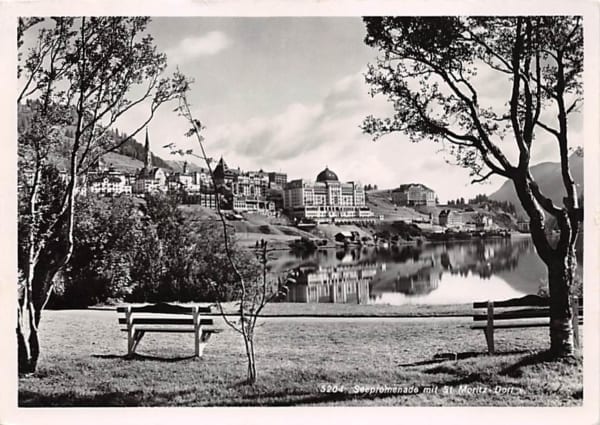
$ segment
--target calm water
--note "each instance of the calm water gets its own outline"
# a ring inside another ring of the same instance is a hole
[[[546,280],[546,268],[538,257],[530,239],[522,236],[511,239],[496,239],[492,240],[417,246],[393,247],[389,249],[370,247],[359,247],[346,250],[325,250],[303,257],[295,256],[290,253],[280,254],[270,262],[271,271],[280,275],[292,273],[297,283],[289,287],[288,302],[321,302],[405,304],[440,304],[467,303],[492,299],[497,300],[537,293]]]

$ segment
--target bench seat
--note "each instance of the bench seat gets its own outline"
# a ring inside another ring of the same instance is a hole
[[[494,329],[501,329],[546,327],[550,324],[549,300],[535,295],[528,295],[521,298],[499,301],[475,302],[473,306],[474,311],[472,329],[482,329],[485,335],[489,354],[494,353]],[[579,325],[583,325],[583,300],[573,296],[572,302],[573,310],[572,324],[574,333],[575,345],[579,347]]]
[[[184,328],[156,328],[136,327],[136,330],[141,331],[148,332],[171,333],[194,333],[195,331],[194,329]],[[224,329],[220,328],[209,328],[203,327],[202,330],[203,333],[218,333],[223,332]],[[128,332],[128,329],[121,329],[122,332]]]
[[[128,334],[128,358],[134,355],[136,347],[146,333],[193,333],[195,337],[195,357],[201,357],[204,349],[211,335],[219,333],[224,329],[215,326],[212,318],[201,317],[199,313],[211,313],[211,307],[195,306],[183,306],[165,303],[160,303],[141,306],[123,306],[117,308],[117,313],[124,315],[118,318],[118,323],[124,327],[120,329]]]

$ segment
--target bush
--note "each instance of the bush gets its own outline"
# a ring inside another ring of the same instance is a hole
[[[147,196],[145,203],[139,204],[129,197],[108,198],[86,197],[77,207],[74,235],[75,247],[72,259],[62,274],[65,289],[53,297],[51,306],[81,308],[96,304],[105,304],[121,300],[130,302],[215,301],[218,295],[223,300],[235,299],[237,291],[234,277],[224,252],[223,236],[215,222],[199,222],[183,215],[177,204],[177,200],[164,195]],[[249,279],[257,272],[252,264],[253,258],[233,250],[237,260]],[[220,290],[217,294],[212,282],[219,282]],[[230,243],[235,247],[233,238]]]

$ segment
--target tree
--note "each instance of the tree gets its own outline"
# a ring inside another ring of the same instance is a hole
[[[129,137],[133,137],[151,120],[159,106],[177,96],[185,79],[180,73],[166,79],[162,75],[166,67],[166,56],[156,50],[151,36],[144,34],[149,18],[129,18],[104,17],[96,18],[20,18],[18,28],[19,62],[17,72],[21,84],[16,107],[30,109],[32,125],[19,133],[18,142],[20,190],[26,198],[26,207],[18,219],[27,225],[20,226],[26,255],[20,256],[19,271],[21,277],[17,309],[18,319],[17,330],[19,373],[35,372],[39,355],[38,330],[42,311],[54,287],[54,277],[69,261],[72,255],[76,196],[84,173],[103,155],[130,139],[114,140],[109,134],[110,129],[117,124],[119,119],[135,108],[147,107],[147,117]],[[59,202],[52,205],[45,204],[39,195],[43,190],[42,170],[54,161],[62,161],[65,170],[61,177],[65,186],[58,197]],[[61,130],[68,125],[73,127],[73,138],[65,139]],[[28,39],[32,47],[23,55]]]
[[[365,19],[367,34],[364,42],[382,52],[375,64],[370,65],[366,77],[374,95],[386,95],[396,108],[393,117],[384,118],[366,117],[362,129],[376,138],[397,131],[407,133],[413,141],[427,139],[444,144],[460,166],[470,169],[473,182],[481,182],[495,174],[511,180],[519,199],[529,218],[532,238],[536,251],[547,267],[550,297],[550,350],[557,355],[570,355],[573,351],[572,309],[569,297],[576,265],[574,245],[583,217],[569,165],[568,116],[579,109],[582,102],[583,32],[581,17],[558,16],[531,16],[527,17],[473,17],[417,18],[381,17]],[[558,145],[565,196],[562,205],[557,205],[542,192],[529,171],[532,149],[542,133]],[[555,217],[561,233],[556,244],[545,235],[545,214]],[[496,105],[483,95],[491,83],[507,93],[506,103]]]
[[[127,196],[105,197],[88,195],[77,202],[75,213],[77,218],[73,230],[74,249],[70,260],[61,273],[64,287],[59,296],[52,296],[52,304],[80,308],[113,300],[121,300],[130,297],[139,284],[135,271],[140,258],[141,253],[149,258],[156,258],[156,252],[152,250],[151,241],[155,233],[150,222],[143,217],[133,198]],[[145,263],[145,273],[150,267]]]
[[[227,273],[228,278],[224,279],[218,276],[212,282],[217,294],[217,305],[223,319],[229,327],[240,334],[244,343],[247,362],[247,376],[246,383],[255,384],[257,377],[255,354],[255,333],[257,322],[261,312],[268,303],[284,294],[286,288],[272,282],[267,278],[268,244],[264,242],[257,246],[256,253],[257,266],[256,262],[239,252],[234,251],[230,229],[220,205],[217,200],[216,207],[222,231],[225,264],[220,263],[220,267],[209,267],[214,272]],[[204,147],[204,137],[200,134],[204,128],[200,121],[193,117],[186,93],[180,94],[178,112],[192,126],[185,136],[196,138],[202,155],[195,155],[192,150],[184,151],[176,148],[174,143],[163,146],[171,148],[173,154],[194,156],[204,161],[209,172],[215,197],[219,198],[219,190],[211,164],[212,160],[208,156]],[[223,291],[230,289],[233,285],[233,299],[237,301],[239,317],[239,322],[231,321],[226,314],[222,303],[224,299],[222,295]],[[211,261],[222,259],[209,252],[206,260]]]
[[[49,305],[85,308],[94,304],[121,300],[132,302],[167,302],[214,301],[218,298],[229,301],[236,295],[235,279],[229,271],[223,253],[222,234],[215,229],[214,223],[195,220],[180,209],[177,196],[156,193],[146,195],[145,203],[128,196],[106,197],[89,195],[80,200],[75,208],[77,218],[74,228],[74,252],[69,262],[60,274],[62,286],[56,289]],[[234,249],[237,263],[243,261],[243,254]],[[209,282],[220,281],[218,294]]]

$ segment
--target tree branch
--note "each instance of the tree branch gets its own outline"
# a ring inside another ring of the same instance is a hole
[[[497,173],[496,172],[492,170],[482,177],[471,180],[471,184],[480,183],[486,180],[493,175]]]

